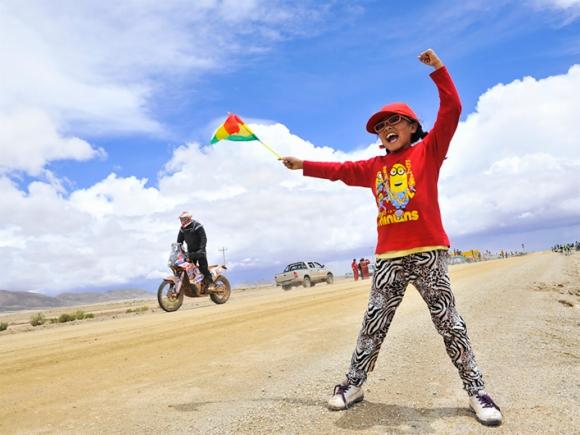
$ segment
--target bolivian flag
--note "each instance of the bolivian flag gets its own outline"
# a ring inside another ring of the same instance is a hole
[[[242,141],[246,141],[259,140],[255,134],[250,129],[241,118],[234,114],[230,114],[222,125],[216,130],[212,139],[211,140],[211,145],[221,140]]]
[[[239,141],[258,141],[278,158],[282,157],[269,146],[263,142],[254,134],[246,123],[238,116],[234,114],[229,114],[225,121],[215,132],[210,143],[214,144],[222,140]]]

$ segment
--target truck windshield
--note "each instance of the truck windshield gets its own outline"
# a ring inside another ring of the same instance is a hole
[[[287,272],[302,269],[306,269],[306,267],[304,263],[292,263],[294,264],[289,264],[284,270],[284,272]]]

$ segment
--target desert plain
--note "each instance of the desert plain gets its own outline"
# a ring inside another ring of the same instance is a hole
[[[188,299],[179,311],[167,314],[158,308],[155,298],[79,307],[96,315],[93,319],[32,327],[28,323],[32,312],[1,313],[0,319],[11,326],[0,334],[0,434],[35,433],[125,433],[298,434],[453,433],[580,433],[580,254],[541,253],[449,267],[458,310],[467,323],[468,331],[488,389],[504,413],[504,424],[498,428],[486,428],[475,421],[459,379],[431,322],[426,305],[411,285],[394,319],[375,368],[365,386],[365,401],[343,412],[327,411],[326,404],[335,384],[343,380],[367,304],[370,281],[337,280],[335,284],[284,291],[273,286],[234,290],[228,303],[216,306],[208,299]],[[42,311],[50,318],[71,308]],[[148,307],[141,312],[126,312],[137,307]]]

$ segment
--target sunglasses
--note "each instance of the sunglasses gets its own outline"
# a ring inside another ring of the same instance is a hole
[[[403,120],[407,120],[405,121],[411,122],[409,119],[401,115],[398,114],[394,114],[380,121],[374,126],[374,130],[377,134],[381,132],[382,130],[389,126],[393,126],[398,124]]]

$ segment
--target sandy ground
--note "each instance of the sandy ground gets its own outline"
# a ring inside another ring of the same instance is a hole
[[[343,379],[365,310],[370,282],[345,281],[285,292],[273,287],[234,292],[229,302],[219,307],[207,299],[190,300],[179,312],[165,313],[155,308],[155,301],[117,303],[84,308],[97,314],[95,319],[30,329],[26,324],[31,313],[0,315],[0,321],[11,321],[11,327],[0,335],[0,433],[318,433],[578,433],[580,429],[579,357],[580,254],[566,256],[549,253],[451,267],[451,276],[459,310],[466,321],[479,363],[490,391],[504,412],[504,426],[488,429],[474,420],[458,377],[433,326],[425,305],[411,286],[392,324],[376,367],[365,387],[365,401],[344,412],[331,412],[324,407],[334,384]],[[126,308],[146,305],[151,308],[139,315],[126,313]]]

